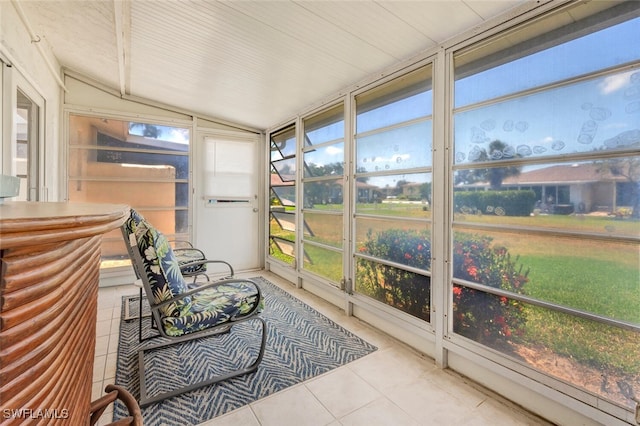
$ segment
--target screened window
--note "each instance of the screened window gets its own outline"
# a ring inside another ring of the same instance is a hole
[[[426,321],[430,320],[431,205],[432,159],[432,112],[431,67],[427,66],[376,88],[356,96],[355,177],[355,208],[354,239],[356,243],[355,264],[355,291]]]
[[[629,410],[635,403],[631,397],[640,393],[640,364],[635,354],[640,346],[640,135],[640,49],[626,41],[640,32],[637,5],[624,4],[562,27],[563,16],[557,15],[499,36],[521,41],[505,51],[495,39],[455,56],[454,164],[452,178],[454,185],[452,250],[453,264],[453,333],[501,352],[522,363]],[[575,10],[575,16],[585,16],[589,11]]]
[[[68,197],[71,202],[85,202],[127,204],[138,211],[172,240],[188,240],[189,234],[190,179],[189,158],[190,130],[186,128],[172,127],[150,123],[143,123],[71,114],[69,125],[68,176]],[[114,231],[103,237],[102,267],[117,266],[128,263],[128,256],[119,231]]]
[[[344,199],[344,108],[342,104],[303,120],[305,142],[303,149],[304,174],[302,179],[303,199],[302,219],[304,227],[302,248],[305,256],[302,268],[329,280],[335,286],[343,279],[343,221]]]
[[[295,265],[296,257],[296,176],[297,170],[295,125],[270,135],[270,191],[269,252],[271,256],[291,265]]]

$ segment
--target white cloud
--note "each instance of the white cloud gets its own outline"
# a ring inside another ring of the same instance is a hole
[[[623,88],[628,85],[630,72],[611,76],[605,78],[602,83],[599,84],[599,88],[602,94],[606,95],[617,91]]]
[[[344,153],[343,152],[343,150],[344,149],[333,146],[329,146],[328,148],[327,146],[326,153],[329,155],[336,155]]]

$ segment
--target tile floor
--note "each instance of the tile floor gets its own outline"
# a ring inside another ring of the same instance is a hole
[[[420,354],[352,317],[346,317],[342,311],[305,291],[297,289],[273,274],[267,272],[262,275],[343,326],[378,347],[377,351],[352,363],[277,393],[232,412],[206,422],[200,426],[313,426],[317,425],[346,426],[463,425],[547,425],[547,423],[451,372],[436,368],[433,360]],[[99,292],[96,351],[93,381],[93,400],[103,394],[104,387],[115,380],[117,349],[122,295],[137,294],[137,288],[129,286],[101,288]],[[112,411],[108,411],[100,418],[100,426],[111,421]]]

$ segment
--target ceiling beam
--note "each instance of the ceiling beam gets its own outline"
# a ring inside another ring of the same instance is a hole
[[[131,36],[131,4],[129,0],[114,0],[114,13],[116,44],[118,64],[119,80],[119,89],[121,95],[125,95],[130,94],[130,58]]]

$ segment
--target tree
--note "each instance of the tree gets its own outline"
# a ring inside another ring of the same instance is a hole
[[[130,122],[129,127],[130,131],[139,127],[142,131],[142,136],[156,139],[160,136],[162,132],[159,127],[151,124],[143,123],[138,123]]]
[[[457,173],[455,181],[456,184],[469,184],[479,182],[488,182],[491,190],[500,190],[504,179],[511,176],[516,176],[520,174],[520,167],[516,166],[508,166],[506,167],[495,167],[466,170],[462,170]],[[494,140],[489,144],[488,149],[479,149],[474,156],[474,162],[480,162],[493,161],[513,158],[518,156],[512,146],[505,143],[499,140]]]
[[[614,177],[621,177],[630,183],[632,206],[632,212],[631,217],[635,219],[640,219],[640,157],[626,157],[622,158],[616,158],[603,160],[596,163],[598,173],[603,174],[608,173]]]

